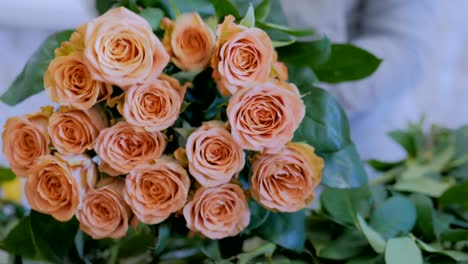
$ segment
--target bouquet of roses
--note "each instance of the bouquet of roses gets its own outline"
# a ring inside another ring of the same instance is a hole
[[[272,41],[268,31],[304,35],[311,32],[291,29],[256,19],[266,2],[255,8],[251,5],[242,19],[229,1],[212,1],[218,19],[205,19],[197,12],[182,13],[174,3],[160,9],[141,6],[118,6],[71,32],[55,34],[56,49],[44,67],[43,85],[51,100],[61,106],[43,106],[39,112],[10,118],[3,131],[3,151],[15,174],[25,178],[24,190],[27,201],[33,211],[14,228],[0,245],[14,254],[33,258],[57,261],[73,252],[84,255],[75,241],[50,242],[36,225],[53,224],[66,235],[75,236],[78,224],[82,240],[122,239],[108,246],[120,252],[106,257],[113,259],[124,257],[122,244],[143,243],[139,251],[151,251],[151,259],[157,259],[169,247],[171,236],[198,239],[207,247],[202,237],[221,241],[241,241],[257,236],[298,253],[304,249],[304,240],[294,236],[295,231],[300,237],[305,221],[305,208],[311,203],[325,167],[324,183],[334,187],[359,186],[365,177],[349,136],[347,121],[337,103],[322,90],[304,85],[315,74],[325,76],[333,69],[333,49],[326,38],[303,43],[292,40]],[[34,253],[18,251],[11,241],[22,225],[29,225],[32,242],[44,241],[49,250],[34,246]],[[10,89],[1,99],[15,103],[27,97]],[[293,63],[300,60],[301,48],[315,54],[311,62]],[[295,80],[304,87],[300,89],[289,79],[288,68],[297,68]],[[231,250],[221,249],[224,257],[231,257],[241,252],[236,244]],[[172,19],[163,16],[163,10],[172,10],[175,14]],[[378,65],[377,59],[374,68],[360,76],[347,77],[357,79],[371,73]],[[24,78],[19,77],[12,86],[20,85]],[[347,47],[336,45],[337,50]],[[23,75],[28,75],[26,66]]]

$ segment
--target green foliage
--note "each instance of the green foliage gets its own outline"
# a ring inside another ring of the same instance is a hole
[[[7,182],[15,179],[16,177],[16,176],[11,169],[0,166],[0,184],[4,182]]]
[[[54,49],[60,46],[61,42],[68,40],[72,32],[69,30],[58,32],[48,37],[30,58],[24,67],[22,71],[17,77],[4,94],[0,96],[1,101],[9,105],[15,105],[21,102],[31,96],[44,90],[43,80],[43,76],[50,62],[54,57]]]
[[[0,243],[0,248],[14,254],[36,260],[45,260],[57,262],[62,262],[69,252],[73,245],[75,236],[78,229],[78,223],[75,218],[67,222],[60,222],[54,219],[50,216],[31,211],[30,215],[22,219],[8,234]]]
[[[314,109],[312,110],[307,110],[304,119],[296,132],[293,140],[297,142],[305,142],[314,147],[319,155],[325,159],[325,168],[322,181],[326,185],[337,188],[348,188],[361,186],[367,182],[367,178],[358,154],[350,138],[350,133],[348,120],[344,112],[335,99],[322,89],[308,86],[302,86],[299,90],[304,94],[303,99],[307,109]]]
[[[321,195],[321,200],[323,208],[333,219],[339,223],[348,224],[353,224],[357,223],[356,214],[360,214],[367,215],[370,208],[370,194],[367,186],[350,189],[338,189],[329,187],[325,187]]]
[[[376,57],[372,54],[362,49],[350,44],[333,44],[331,47],[331,54],[327,61],[315,68],[315,71],[319,79],[324,82],[333,83],[337,83],[347,81],[353,81],[362,79],[368,77],[376,71],[380,64],[381,60]]]
[[[400,238],[394,238],[388,241],[385,251],[385,259],[387,264],[401,264],[405,263],[412,264],[422,264],[423,260],[422,255],[420,250],[413,240],[407,237],[402,237]]]
[[[147,20],[151,27],[152,27],[153,31],[157,31],[159,28],[161,21],[162,20],[164,16],[164,12],[161,9],[157,8],[147,8],[140,12],[140,16],[141,16]]]

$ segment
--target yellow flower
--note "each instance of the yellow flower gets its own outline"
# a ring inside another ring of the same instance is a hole
[[[21,201],[22,195],[22,183],[20,179],[21,178],[15,177],[15,179],[7,182],[4,182],[1,187],[2,187],[3,197],[5,200],[12,201],[18,203],[22,202]]]

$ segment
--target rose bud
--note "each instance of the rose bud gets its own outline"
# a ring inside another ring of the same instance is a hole
[[[251,192],[253,198],[259,203],[266,208],[273,211],[290,212],[296,212],[306,207],[314,199],[314,189],[320,182],[324,165],[324,161],[314,153],[314,148],[306,144],[294,143],[288,143],[281,151],[275,154],[258,154],[254,159],[252,163]]]
[[[112,176],[116,176],[129,173],[135,166],[143,164],[152,163],[162,155],[166,145],[166,137],[160,132],[151,132],[147,131],[143,128],[133,126],[125,122],[120,122],[112,127],[102,130],[95,142],[95,150],[101,160],[100,166],[100,170],[107,173]]]
[[[165,34],[163,40],[163,44],[170,54],[172,62],[179,68],[185,71],[201,71],[207,67],[210,61],[211,55],[213,51],[215,38],[213,33],[209,27],[205,24],[199,14],[195,13],[188,13],[180,15],[176,18],[175,23],[166,18],[163,19],[162,26],[165,30]]]
[[[50,106],[48,107],[43,107],[40,112],[23,116],[9,118],[5,124],[3,134],[2,132],[3,148],[4,157],[9,161],[11,169],[17,176],[24,177],[28,176],[30,170],[37,158],[50,153],[49,147],[50,141],[47,129],[48,120],[54,108]]]
[[[187,197],[190,186],[190,180],[187,173],[183,167],[176,161],[167,157],[162,157],[153,165],[146,164],[135,167],[126,177],[126,186],[124,194],[124,199],[141,222],[147,224],[157,224],[165,220],[172,214],[182,209],[187,201]]]
[[[295,85],[282,82],[268,82],[256,86],[247,90],[242,90],[231,97],[227,109],[227,113],[231,128],[231,132],[235,141],[244,149],[270,153],[278,151],[288,142],[293,138],[295,130],[298,128],[305,114],[305,106]]]
[[[232,16],[227,16],[222,24],[219,25],[216,33],[218,38],[215,46],[215,50],[211,62],[211,66],[213,69],[213,76],[222,95],[226,95],[233,94],[242,89],[249,88],[258,84],[268,81],[273,64],[274,54],[274,50],[272,42],[267,33],[260,29],[256,28],[248,28],[234,23],[235,18]]]
[[[67,107],[60,107],[58,111],[52,114],[49,121],[48,130],[52,143],[59,152],[63,154],[80,154],[85,152],[85,151],[93,149],[94,143],[100,131],[108,126],[108,122],[106,116],[100,108],[96,107],[86,110],[80,110]]]
[[[84,63],[81,54],[77,53],[73,53],[67,56],[60,56],[53,59],[44,75],[44,86],[48,94],[52,101],[67,106],[72,106],[76,108],[85,110],[90,108],[97,103],[105,100],[109,100],[113,89],[111,84],[106,83],[94,80],[90,72]]]
[[[75,213],[85,192],[94,188],[97,178],[97,170],[95,165],[87,155],[66,156],[57,154],[55,156],[49,155],[45,155],[38,158],[31,170],[24,187],[27,200],[32,209],[45,214],[49,214],[59,221],[67,221],[71,219]]]
[[[184,208],[183,213],[187,223],[187,227],[194,232],[199,232],[203,235],[211,239],[221,239],[227,237],[238,235],[241,231],[247,227],[250,221],[250,213],[246,198],[242,189],[239,185],[229,183],[220,186],[209,188],[202,187],[198,189],[192,199]]]
[[[149,131],[161,131],[173,125],[179,116],[184,97],[186,86],[182,87],[176,79],[163,74],[157,79],[155,79],[141,85],[136,85],[129,88],[125,93],[125,101],[123,105],[123,109],[122,114],[127,122],[135,126],[140,126]]]
[[[245,154],[242,148],[234,141],[232,136],[221,121],[211,121],[205,123],[191,134],[187,140],[186,149],[190,173],[202,186],[211,187],[223,184],[229,182],[234,175],[242,170],[245,164]]]
[[[117,7],[106,12],[106,13],[87,24],[84,39],[84,61],[95,79],[119,86],[124,89],[134,84],[143,83],[148,77],[155,78],[160,74],[169,62],[169,56],[162,44],[152,31],[151,27],[145,19],[123,7]]]
[[[91,190],[87,192],[82,202],[82,204],[76,213],[77,218],[80,223],[80,229],[94,239],[111,238],[115,239],[124,237],[126,235],[131,217],[131,210],[125,202],[122,195],[124,187],[124,181],[113,177],[107,184],[99,188]]]

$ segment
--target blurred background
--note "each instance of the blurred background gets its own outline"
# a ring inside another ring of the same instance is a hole
[[[410,0],[361,1],[347,0],[282,0],[283,6],[286,1],[285,11],[291,26],[314,26],[337,42],[349,41],[341,31],[347,29],[347,20],[363,15],[349,4],[361,6],[366,3],[389,2],[386,7],[374,10],[370,9],[365,16],[375,16],[364,23],[374,36],[382,40],[367,48],[365,38],[362,45],[383,58],[382,66],[376,74],[382,75],[381,71],[389,70],[379,82],[360,82],[342,85],[337,87],[325,86],[346,105],[361,92],[354,93],[353,88],[372,86],[385,86],[397,92],[380,94],[369,107],[356,113],[350,110],[352,133],[362,159],[376,158],[386,160],[396,160],[404,155],[403,151],[387,137],[388,131],[405,127],[409,121],[417,122],[425,115],[426,124],[437,124],[450,127],[456,127],[468,123],[468,35],[468,17],[465,12],[468,8],[468,1],[464,0]],[[0,0],[2,8],[0,18],[0,94],[4,92],[19,73],[29,57],[48,35],[59,30],[73,28],[97,16],[94,6],[94,0],[77,0],[73,1],[53,0]],[[418,34],[423,31],[425,35],[420,38],[416,48],[421,58],[405,56],[403,60],[392,63],[392,56],[385,53],[388,42],[385,38],[381,38],[383,34],[393,34],[392,30],[385,32],[378,29],[382,19],[387,19],[383,25],[398,23],[405,29],[409,28],[408,34]],[[40,106],[51,103],[45,94],[41,93],[13,107],[8,106],[0,102],[0,124],[4,124],[8,117],[36,111]],[[404,2],[409,3],[425,3],[424,10],[405,6]],[[421,62],[415,74],[411,63],[417,59]],[[405,18],[412,18],[417,25],[407,24]],[[0,153],[0,164],[7,165],[5,158]],[[334,10],[333,16],[327,14],[330,10]],[[392,8],[397,10],[396,14],[391,12]],[[401,89],[405,84],[411,87]],[[391,71],[398,69],[404,72]]]

